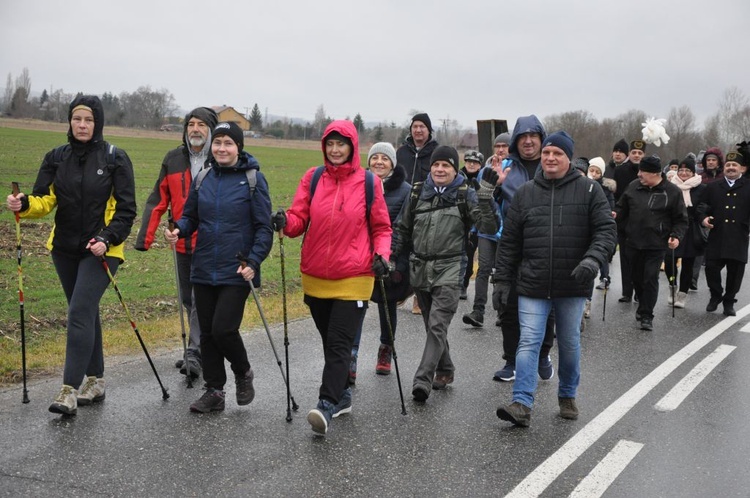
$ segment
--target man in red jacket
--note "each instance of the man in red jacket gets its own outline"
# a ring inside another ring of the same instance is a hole
[[[210,155],[212,134],[218,120],[216,113],[208,107],[198,107],[186,115],[184,122],[183,144],[167,153],[164,158],[159,176],[152,191],[147,200],[135,246],[136,250],[147,251],[151,246],[162,216],[169,209],[174,220],[180,218],[189,193],[192,180],[204,166]],[[200,332],[197,316],[193,302],[190,274],[193,249],[195,245],[197,232],[190,238],[180,239],[176,246],[177,252],[177,261],[182,301],[189,318],[189,342],[186,366],[181,359],[176,364],[182,374],[189,374],[195,378],[200,376],[202,367],[200,352]]]

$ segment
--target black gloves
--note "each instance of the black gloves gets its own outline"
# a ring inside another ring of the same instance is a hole
[[[286,215],[284,210],[280,208],[276,213],[272,215],[271,219],[274,232],[275,231],[281,231],[286,225],[287,220]]]
[[[376,254],[373,261],[371,269],[375,276],[380,278],[384,278],[388,276],[392,269],[390,262],[386,261],[381,255]]]
[[[575,267],[571,274],[579,284],[584,284],[593,281],[599,270],[599,263],[594,258],[586,257]]]
[[[493,281],[494,286],[492,298],[493,304],[493,309],[500,310],[507,305],[510,293],[511,285],[509,282],[501,281]]]
[[[482,178],[479,183],[479,187],[477,191],[477,195],[480,200],[493,198],[493,194],[499,177],[498,173],[492,168],[485,168],[482,174]]]

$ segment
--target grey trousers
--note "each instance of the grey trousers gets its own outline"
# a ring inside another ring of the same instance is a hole
[[[414,376],[413,387],[430,391],[435,374],[452,374],[455,369],[450,356],[450,350],[447,335],[449,326],[458,306],[460,287],[458,284],[449,286],[441,286],[428,290],[414,289],[421,309],[426,331],[426,342],[421,361]]]
[[[178,273],[182,300],[182,304],[186,313],[189,330],[189,334],[188,355],[193,357],[200,358],[200,328],[198,320],[196,308],[194,305],[195,299],[192,285],[190,281],[190,275],[192,259],[192,255],[177,252]]]

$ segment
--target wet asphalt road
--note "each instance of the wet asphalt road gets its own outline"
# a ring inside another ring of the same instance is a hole
[[[334,420],[326,438],[313,436],[304,416],[315,404],[323,364],[320,340],[310,319],[290,323],[291,392],[300,407],[288,423],[284,384],[264,330],[251,330],[244,335],[256,378],[256,399],[246,408],[235,405],[233,384],[227,386],[227,409],[222,413],[199,415],[189,413],[188,405],[202,393],[199,384],[191,390],[173,366],[182,349],[151,355],[171,398],[165,401],[144,355],[107,359],[107,399],[101,404],[79,408],[77,417],[57,417],[46,410],[59,388],[60,376],[29,384],[30,404],[21,404],[21,388],[0,390],[0,495],[5,496],[348,496],[564,496],[750,496],[750,444],[749,333],[740,330],[750,322],[750,291],[741,292],[736,319],[703,311],[709,296],[702,277],[700,291],[690,294],[687,310],[677,310],[674,320],[666,303],[667,287],[663,277],[653,333],[639,331],[634,320],[635,304],[619,304],[619,271],[615,263],[605,322],[601,319],[603,291],[595,291],[593,314],[583,335],[582,381],[578,397],[581,416],[576,422],[557,417],[556,379],[540,383],[530,429],[517,429],[495,417],[495,407],[510,400],[513,384],[492,382],[492,373],[501,366],[501,334],[489,312],[483,329],[463,325],[460,315],[470,311],[471,300],[462,302],[450,330],[451,351],[457,368],[455,383],[445,391],[433,392],[424,406],[411,401],[411,380],[422,353],[424,336],[422,320],[408,309],[400,310],[396,344],[407,415],[402,415],[396,375],[376,376],[374,370],[379,334],[375,309],[368,312],[360,354],[360,373],[354,393],[353,413]],[[283,326],[271,326],[275,344],[283,361]],[[685,400],[656,406],[676,385]],[[693,389],[679,387],[684,378],[695,380]],[[148,330],[140,330],[148,345]]]

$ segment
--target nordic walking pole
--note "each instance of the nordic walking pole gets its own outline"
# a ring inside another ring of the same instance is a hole
[[[172,245],[172,250],[175,270],[175,274],[178,300],[178,305],[180,312],[181,335],[183,346],[183,364],[186,370],[187,384],[187,388],[193,388],[191,373],[188,368],[187,353],[187,345],[184,318],[184,313],[179,273],[177,254],[176,245]],[[168,213],[168,226],[170,232],[174,231],[175,227],[171,212],[171,208]]]
[[[389,309],[388,309],[386,292],[383,278],[377,278],[380,282],[380,286],[383,302],[385,305],[385,311],[386,321],[389,333],[391,344],[398,385],[402,410],[402,416],[407,414],[405,406],[397,358],[397,353],[396,351],[393,330],[391,322]]]
[[[611,278],[608,276],[602,279],[604,283],[603,309],[602,312],[602,321],[605,321],[606,307],[606,303],[607,295],[610,283]]]
[[[24,296],[23,287],[22,260],[21,232],[20,229],[20,216],[18,211],[14,211],[17,243],[17,264],[19,284],[19,288],[18,293],[19,297],[20,317],[21,339],[22,365],[23,391],[22,403],[26,404],[30,402],[28,395],[27,384],[26,351],[25,328]],[[15,198],[20,192],[18,182],[12,182],[12,193]]]
[[[292,419],[291,410],[290,376],[289,367],[289,351],[288,328],[287,299],[285,268],[285,256],[283,235],[280,230],[278,234],[280,253],[280,258],[282,285],[282,296],[283,318],[284,338],[286,373],[287,408],[287,415],[286,419],[289,423]]]
[[[270,330],[263,311],[260,301],[258,297],[252,280],[248,281],[254,299],[273,351],[275,358],[285,384],[288,386],[288,379],[284,372],[281,360],[280,360],[271,335]],[[242,253],[238,253],[236,256],[243,268],[247,265],[247,261]],[[293,410],[298,411],[299,407],[290,392],[289,397]]]
[[[670,289],[672,297],[672,318],[676,317],[675,316],[675,293],[676,273],[676,269],[675,250],[671,248],[672,262],[672,275],[670,278]]]
[[[132,317],[113,276],[104,255],[103,254],[100,258],[102,265],[105,270],[126,314],[131,326],[135,333],[160,386],[164,400],[168,399],[169,395],[163,385],[160,379],[154,364],[148,352],[145,344]]]

